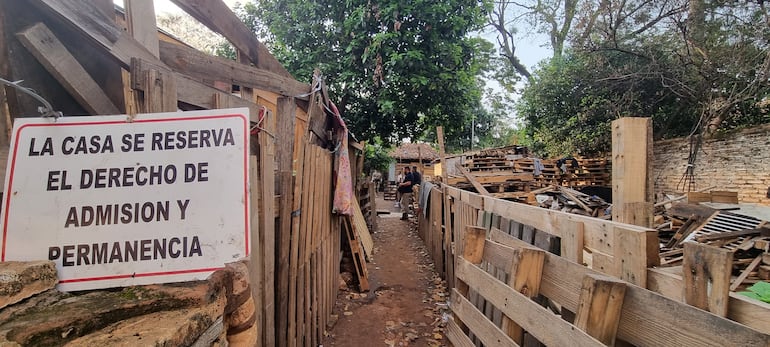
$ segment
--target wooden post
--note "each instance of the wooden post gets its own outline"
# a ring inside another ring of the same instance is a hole
[[[421,175],[424,175],[424,171],[422,163],[422,156],[421,149],[422,147],[420,143],[418,143],[418,157],[419,171]]]
[[[685,242],[684,247],[683,271],[685,299],[686,303],[723,317],[727,316],[729,296],[729,290],[733,259],[733,252],[729,250],[695,242]]]
[[[652,123],[650,118],[629,117],[616,120],[612,122],[612,180],[613,204],[612,213],[614,221],[648,227],[652,227],[653,199],[653,183],[651,171],[652,159]]]
[[[442,173],[442,182],[441,186],[442,190],[443,210],[443,216],[444,236],[443,242],[445,254],[445,265],[447,269],[446,274],[447,288],[453,288],[455,280],[454,275],[454,251],[452,246],[453,234],[453,230],[451,220],[451,198],[448,193],[447,189],[448,185],[448,174],[446,168],[446,158],[443,127],[438,125],[437,130],[437,134],[441,164],[443,168]]]
[[[579,328],[603,343],[609,346],[614,346],[620,320],[620,316],[626,290],[626,283],[622,281],[609,277],[589,274],[584,277],[581,290],[575,321],[575,325]]]
[[[254,313],[256,329],[256,341],[258,345],[263,341],[264,327],[264,319],[262,298],[264,289],[262,281],[262,271],[264,271],[262,264],[263,253],[264,251],[260,243],[260,218],[259,214],[261,201],[261,184],[259,170],[259,159],[252,150],[249,156],[249,176],[250,212],[250,243],[251,251],[248,264],[249,270],[249,281],[251,288],[251,294],[255,309]]]
[[[276,330],[275,321],[275,248],[276,242],[275,235],[276,231],[275,218],[275,189],[276,185],[275,168],[275,139],[270,134],[276,134],[276,118],[272,112],[265,111],[262,125],[265,130],[259,133],[259,150],[260,200],[259,220],[260,228],[259,241],[262,254],[258,255],[262,266],[261,293],[262,291],[261,301],[263,316],[263,322],[262,345],[266,347],[275,347]]]
[[[280,235],[276,238],[278,280],[276,284],[275,295],[277,299],[277,340],[277,346],[288,346],[289,323],[288,319],[289,287],[289,261],[293,195],[293,173],[292,175],[296,114],[296,107],[293,97],[279,97],[277,104],[277,120],[276,147],[280,149],[276,154],[278,166],[279,191],[281,197],[279,211],[279,225],[276,232]]]
[[[177,94],[175,80],[172,72],[153,69],[146,70],[144,81],[147,83],[144,87],[144,98],[142,107],[142,111],[147,113],[166,112],[173,112],[177,111]]]
[[[518,292],[531,299],[539,295],[540,285],[545,257],[545,251],[532,247],[521,247],[514,250],[511,269],[509,270],[510,278],[508,285]],[[507,316],[503,315],[502,330],[518,344],[521,345],[524,341],[524,330],[517,324]]]
[[[156,19],[154,8],[154,1],[140,0],[125,0],[125,9],[127,26],[128,30],[132,37],[151,52],[155,57],[159,57],[159,46]]]

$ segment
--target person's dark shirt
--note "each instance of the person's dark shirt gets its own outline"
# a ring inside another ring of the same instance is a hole
[[[414,185],[414,178],[412,173],[408,171],[405,175],[403,182],[407,182],[408,181],[413,183],[407,186],[399,186],[398,188],[398,192],[403,193],[409,193],[413,192],[413,188],[412,185]]]
[[[421,184],[421,174],[418,172],[413,170],[412,175],[414,179],[412,184],[414,185],[418,185]]]

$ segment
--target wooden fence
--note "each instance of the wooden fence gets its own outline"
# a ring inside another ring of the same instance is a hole
[[[250,110],[253,132],[250,151],[251,242],[250,279],[256,310],[254,318],[258,334],[256,346],[316,346],[320,343],[336,297],[340,249],[340,220],[332,211],[332,174],[339,161],[329,150],[341,139],[329,136],[334,130],[324,109],[323,84],[314,77],[314,86],[295,80],[221,0],[173,0],[177,5],[210,29],[224,36],[238,51],[238,61],[215,57],[196,50],[157,30],[152,0],[125,0],[126,10],[116,9],[112,0],[36,0],[32,1],[0,1],[0,76],[11,81],[24,80],[23,86],[33,89],[65,115],[130,114],[149,112],[245,107]],[[4,120],[37,114],[37,102],[8,88],[0,88],[0,124],[3,128],[0,144],[7,152],[9,125]],[[360,168],[361,160],[355,157],[355,167]]]
[[[425,215],[419,217],[419,233],[425,242],[438,271],[452,289],[452,307],[456,320],[449,325],[448,336],[456,346],[570,345],[612,345],[619,340],[639,346],[690,345],[768,345],[766,311],[740,300],[736,305],[738,319],[727,316],[752,328],[742,325],[683,303],[681,280],[671,276],[665,277],[647,268],[658,262],[657,234],[650,229],[533,207],[527,205],[491,198],[449,187],[434,187]],[[645,289],[648,285],[667,288],[666,296]]]

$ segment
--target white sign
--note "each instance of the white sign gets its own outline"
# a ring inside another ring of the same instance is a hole
[[[60,280],[58,289],[66,291],[204,279],[226,263],[249,255],[249,223],[248,164],[249,116],[247,108],[158,114],[141,114],[131,120],[126,116],[104,116],[16,119],[12,135],[2,210],[2,239],[0,255],[2,261],[50,259],[55,262]]]

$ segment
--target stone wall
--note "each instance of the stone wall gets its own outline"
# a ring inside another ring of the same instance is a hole
[[[714,190],[737,191],[740,203],[758,203],[770,205],[770,200],[767,195],[770,184],[770,125],[744,130],[704,140],[695,165],[695,190],[715,186]],[[654,142],[654,183],[656,192],[676,193],[685,190],[679,183],[686,169],[689,144],[688,138],[680,138]]]

